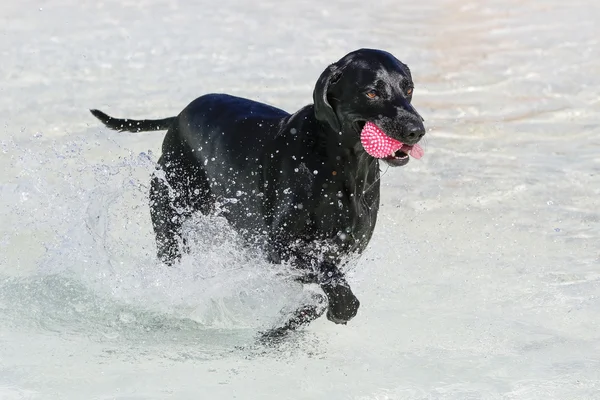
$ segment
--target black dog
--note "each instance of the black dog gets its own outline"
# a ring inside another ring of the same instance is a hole
[[[135,132],[167,129],[157,172],[151,181],[150,205],[159,258],[169,265],[179,259],[183,246],[182,223],[195,212],[210,213],[217,207],[235,229],[252,243],[261,246],[273,262],[287,261],[304,273],[302,282],[319,284],[328,298],[327,318],[336,323],[345,323],[356,315],[359,304],[339,268],[349,255],[359,255],[367,246],[374,230],[379,206],[380,194],[378,159],[369,155],[361,144],[361,132],[367,121],[373,123],[390,137],[408,145],[415,145],[426,133],[421,118],[411,104],[413,84],[409,68],[390,54],[381,50],[361,49],[347,55],[327,68],[318,79],[313,93],[314,105],[309,105],[292,114],[265,104],[223,94],[209,94],[196,99],[177,116],[160,120],[139,120],[115,119],[97,110],[90,111],[107,126],[115,130]],[[298,310],[286,324],[273,332],[281,333],[309,322],[323,314],[325,307],[309,305]],[[399,150],[382,160],[392,166],[404,166],[410,159],[405,152]]]

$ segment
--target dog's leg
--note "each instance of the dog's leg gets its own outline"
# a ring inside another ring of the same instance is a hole
[[[152,179],[150,193],[150,207],[151,217],[156,238],[157,250],[157,254],[159,259],[166,264],[171,265],[180,259],[181,253],[179,243],[181,240],[182,228],[182,224],[187,215],[178,207],[173,194],[170,193],[169,187],[164,178],[160,177],[155,174]]]
[[[327,319],[337,324],[345,324],[354,317],[356,316],[360,305],[359,301],[353,293],[344,275],[335,264],[328,262],[320,263],[317,276],[317,281],[324,292],[328,300]]]
[[[270,261],[275,262],[292,258],[296,267],[304,273],[297,280],[306,284],[314,283],[319,284],[326,296],[327,319],[337,324],[346,324],[350,320],[355,317],[360,306],[360,302],[353,293],[341,270],[336,266],[337,262],[327,261],[316,261],[308,251],[298,251],[282,244],[282,241],[272,240],[269,244]],[[273,333],[285,333],[300,326],[305,325],[321,316],[326,309],[322,309],[319,314],[309,313],[314,318],[299,318],[295,315],[291,317],[288,323],[281,328],[273,329]],[[302,315],[302,309],[297,311]],[[297,325],[296,320],[302,321]]]
[[[260,339],[263,342],[268,343],[283,337],[290,332],[308,324],[317,319],[324,314],[327,308],[327,301],[323,295],[315,293],[312,297],[313,304],[308,304],[301,307],[296,310],[288,317],[287,321],[280,326],[262,333]]]
[[[345,324],[357,314],[360,302],[352,292],[344,277],[339,273],[329,276],[319,284],[327,297],[319,294],[313,294],[314,304],[305,305],[297,309],[288,319],[285,323],[278,327],[274,328],[262,333],[260,337],[260,341],[266,344],[273,343],[282,338],[290,332],[308,324],[322,316],[327,310],[327,319],[337,324]],[[326,267],[330,270],[331,266]]]
[[[191,217],[194,212],[199,211],[206,215],[214,208],[214,199],[204,170],[195,164],[194,158],[186,157],[185,152],[175,161],[169,160],[169,154],[160,158],[158,162],[160,170],[155,173],[152,179],[150,194],[150,206],[151,216],[156,238],[158,258],[169,266],[181,258],[180,242],[186,247],[185,239],[182,235],[182,225],[185,220]]]

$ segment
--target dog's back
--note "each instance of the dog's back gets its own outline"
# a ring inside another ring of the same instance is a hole
[[[235,178],[234,174],[245,172],[254,171],[270,144],[276,137],[280,127],[289,114],[282,110],[246,99],[223,94],[210,94],[198,98],[189,104],[180,114],[176,123],[165,139],[163,146],[163,154],[184,151],[192,152],[195,159],[205,167],[210,179],[214,178],[225,185]]]
[[[212,196],[220,211],[230,222],[233,226],[247,237],[260,236],[269,230],[269,219],[264,217],[273,213],[266,209],[269,198],[274,196],[273,190],[285,189],[278,181],[287,178],[281,173],[291,170],[281,165],[281,157],[285,155],[291,160],[292,155],[289,151],[304,152],[298,146],[292,148],[289,142],[297,132],[289,132],[285,128],[291,115],[280,109],[268,105],[237,97],[223,94],[210,94],[197,98],[183,110],[165,137],[162,150],[165,162],[180,162],[182,153],[186,155],[186,164],[196,165],[204,175]]]

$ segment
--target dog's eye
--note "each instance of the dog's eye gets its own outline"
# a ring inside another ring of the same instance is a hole
[[[408,96],[412,95],[413,91],[413,88],[408,88],[406,92],[407,96]]]
[[[368,98],[373,99],[377,97],[378,95],[376,91],[370,90],[372,91],[369,91],[365,93]]]

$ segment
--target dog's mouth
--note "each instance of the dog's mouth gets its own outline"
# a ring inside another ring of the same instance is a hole
[[[417,159],[421,158],[424,153],[423,149],[417,144],[409,145],[403,143],[385,134],[378,126],[371,122],[367,121],[358,123],[361,130],[361,143],[365,151],[370,155],[376,158],[380,159],[393,166],[403,166],[409,162],[409,155]]]
[[[408,154],[402,150],[398,150],[391,155],[382,158],[382,160],[391,165],[396,166],[402,166],[406,165],[409,161],[410,159]]]

